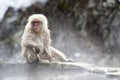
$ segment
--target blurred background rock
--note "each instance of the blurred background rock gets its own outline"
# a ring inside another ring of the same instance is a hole
[[[8,1],[10,0],[3,0],[5,1],[0,1],[0,49],[0,58],[3,59],[12,61],[21,60],[20,53],[21,53],[21,49],[20,45],[21,35],[23,34],[24,26],[25,26],[27,22],[27,18],[32,14],[37,14],[41,13],[45,15],[48,19],[49,23],[49,29],[51,30],[52,46],[64,52],[67,56],[67,57],[72,58],[79,62],[85,62],[92,63],[101,66],[103,66],[120,67],[120,15],[120,7],[119,0],[14,0]]]

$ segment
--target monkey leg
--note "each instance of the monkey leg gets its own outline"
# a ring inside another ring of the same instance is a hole
[[[27,62],[30,63],[37,63],[39,60],[36,54],[31,50],[27,50],[24,54],[24,56]]]
[[[52,47],[50,47],[51,52],[52,56],[53,57],[59,59],[59,60],[64,62],[68,61],[65,55],[65,54],[58,50]]]

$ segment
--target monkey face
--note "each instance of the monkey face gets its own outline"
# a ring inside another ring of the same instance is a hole
[[[35,32],[41,31],[40,30],[42,27],[42,22],[38,20],[34,20],[31,22],[32,28]]]
[[[48,28],[48,23],[47,19],[44,15],[40,14],[34,14],[30,16],[28,20],[28,24],[32,25],[30,26],[33,30],[33,31],[37,32],[42,30],[40,29],[47,28]],[[28,27],[29,27],[29,26],[28,25]]]

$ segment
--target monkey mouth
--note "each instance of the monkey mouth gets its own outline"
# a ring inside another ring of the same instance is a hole
[[[38,26],[34,26],[34,30],[39,30],[39,27]]]

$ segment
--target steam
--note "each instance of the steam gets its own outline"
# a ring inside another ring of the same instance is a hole
[[[40,2],[42,5],[46,5],[44,4],[48,1],[46,0],[2,0],[0,3],[0,14],[1,12],[0,17],[0,21],[3,19],[4,15],[8,8],[8,7],[12,7],[16,10],[21,9],[25,9],[25,8],[30,6],[31,5],[36,2]]]

